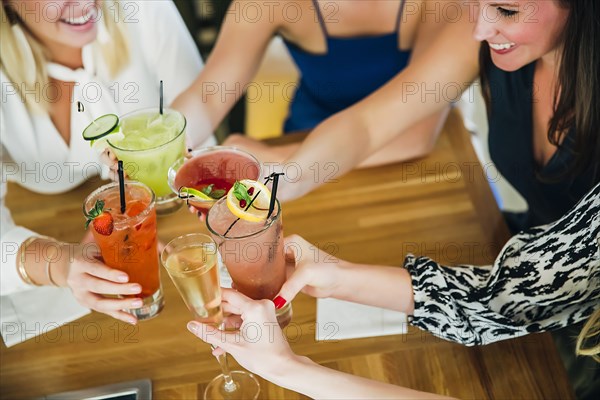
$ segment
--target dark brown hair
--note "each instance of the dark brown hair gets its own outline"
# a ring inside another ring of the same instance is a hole
[[[575,129],[574,141],[571,147],[573,154],[573,162],[562,176],[553,178],[574,177],[590,169],[595,183],[600,177],[600,0],[557,0],[561,7],[569,8],[569,15],[562,36],[563,48],[560,57],[560,68],[558,72],[558,83],[554,98],[554,112],[549,124],[548,141],[558,147],[571,127]],[[481,82],[489,114],[492,110],[491,106],[492,102],[491,93],[487,71],[492,62],[488,42],[483,42],[480,49],[480,60]]]

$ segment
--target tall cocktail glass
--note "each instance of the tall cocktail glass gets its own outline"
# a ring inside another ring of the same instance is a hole
[[[179,292],[189,310],[197,321],[223,329],[224,321],[221,305],[221,289],[219,283],[217,245],[208,235],[200,234],[188,234],[174,239],[168,243],[161,255],[161,261]],[[205,389],[204,399],[257,399],[260,389],[258,382],[251,373],[243,371],[229,371],[225,353],[217,357],[222,370],[222,374],[213,379]]]
[[[157,244],[157,230],[155,204],[155,196],[151,189],[139,182],[127,181],[125,187],[126,208],[125,213],[120,213],[120,204],[119,183],[113,183],[100,187],[89,195],[84,202],[83,208],[85,213],[89,213],[99,199],[104,202],[104,210],[110,213],[114,221],[112,231],[108,236],[98,232],[90,225],[96,244],[99,246],[104,263],[110,267],[126,272],[129,276],[129,282],[139,283],[142,288],[142,293],[131,297],[140,297],[143,302],[142,308],[127,310],[140,320],[148,319],[157,315],[163,307],[164,302],[160,280]]]
[[[186,119],[181,113],[170,109],[164,109],[162,116],[157,108],[150,108],[132,112],[120,117],[120,128],[123,138],[117,139],[109,139],[108,144],[118,159],[123,161],[125,171],[129,178],[145,183],[156,193],[156,206],[158,214],[166,214],[176,210],[183,204],[171,191],[167,179],[169,167],[185,154],[185,143]]]
[[[207,211],[221,196],[226,194],[236,181],[246,179],[258,180],[260,173],[260,163],[254,156],[242,150],[227,146],[214,146],[192,151],[188,157],[182,157],[171,166],[168,173],[168,181],[173,193],[179,193],[180,188],[186,187],[208,192],[207,198],[190,197],[187,202],[200,210]],[[205,188],[210,187],[210,192]]]
[[[281,208],[278,200],[276,201],[274,211],[266,221],[252,222],[237,218],[229,209],[225,197],[215,203],[209,211],[206,219],[207,227],[218,246],[219,252],[237,290],[254,300],[263,299],[272,300],[277,295],[286,279],[286,275]],[[287,303],[282,309],[277,310],[277,319],[281,327],[285,327],[291,320],[292,314],[291,304]]]

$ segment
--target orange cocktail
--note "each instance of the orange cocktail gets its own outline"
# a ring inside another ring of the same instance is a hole
[[[93,233],[95,241],[99,247],[104,263],[110,267],[126,272],[129,276],[129,282],[139,283],[143,291],[135,297],[141,297],[143,304],[142,308],[129,311],[140,319],[147,319],[156,315],[162,308],[164,302],[160,283],[157,241],[155,198],[154,193],[143,183],[128,181],[125,185],[126,210],[122,214],[118,183],[108,184],[98,189],[88,196],[84,203],[84,214],[89,215],[91,210],[96,209],[101,215],[96,217],[90,227]],[[97,206],[102,206],[100,211]]]

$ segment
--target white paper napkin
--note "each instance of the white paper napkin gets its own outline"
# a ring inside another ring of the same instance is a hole
[[[407,323],[408,325],[406,314],[400,312],[334,299],[317,299],[317,327],[315,336],[317,341],[335,340],[382,336],[407,333]]]
[[[82,317],[90,312],[87,308],[83,307],[76,301],[68,288],[59,288],[47,286],[15,293],[0,297],[0,312],[1,334],[6,346],[10,347],[29,339],[38,337],[38,340],[46,340],[55,342],[59,339],[56,332],[51,333],[51,331],[67,323]]]

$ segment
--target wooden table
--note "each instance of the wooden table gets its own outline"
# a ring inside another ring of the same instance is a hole
[[[406,252],[426,255],[446,263],[490,263],[507,238],[508,234],[459,116],[452,114],[434,152],[426,159],[390,166],[355,171],[335,183],[331,183],[301,199],[284,205],[285,234],[297,233],[339,257],[358,262],[400,266]],[[191,399],[201,397],[206,383],[219,373],[218,363],[210,355],[209,347],[188,333],[185,326],[190,317],[170,280],[163,273],[166,307],[158,318],[131,327],[101,314],[93,313],[62,328],[8,349],[4,345],[0,351],[0,392],[2,398],[25,398],[143,378],[151,378],[155,399]],[[562,398],[574,398],[549,334],[539,334],[471,349],[441,340],[410,326],[406,335],[328,342],[314,342],[316,300],[301,294],[294,302],[293,349],[326,366],[350,373],[409,387],[464,398]],[[67,194],[55,196],[37,196],[11,183],[7,203],[16,222],[65,241],[78,241],[83,233],[82,199],[102,182],[94,180]],[[159,220],[159,236],[165,242],[178,235],[206,230],[183,209],[174,215]],[[261,380],[261,399],[295,399],[304,397]]]

